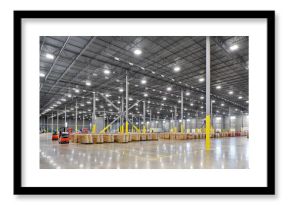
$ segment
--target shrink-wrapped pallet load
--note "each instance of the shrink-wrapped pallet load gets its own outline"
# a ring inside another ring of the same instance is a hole
[[[140,140],[142,141],[146,141],[146,133],[141,133],[140,136]]]
[[[126,135],[128,142],[131,142],[132,141],[132,137],[131,134],[127,134],[129,135]]]
[[[83,135],[82,134],[78,134],[77,137],[77,143],[81,143],[81,139]]]
[[[201,133],[197,133],[197,137],[196,135],[197,139],[199,139],[201,138]]]
[[[172,133],[174,132],[170,133],[169,134],[169,138],[170,140],[174,140],[175,138],[176,133]]]
[[[158,133],[159,139],[164,139],[164,133]]]
[[[140,135],[137,133],[130,133],[131,139],[133,141],[140,141]]]
[[[182,136],[181,133],[176,133],[175,136],[176,141],[177,140],[181,140]]]
[[[165,134],[164,132],[164,139],[170,139],[170,133],[166,132]]]
[[[110,134],[103,134],[103,139],[105,143],[110,143],[114,142],[114,136]]]
[[[150,133],[146,133],[146,139],[147,141],[151,141],[152,139],[152,134]]]
[[[194,134],[192,133],[187,133],[187,139],[191,140],[192,139],[194,138]]]
[[[85,134],[81,136],[81,144],[88,144],[89,142],[88,136],[89,135]]]
[[[77,143],[77,134],[73,134],[73,143]]]
[[[118,140],[118,135],[120,134],[112,134],[110,135],[114,138],[114,142],[117,142]]]
[[[120,143],[127,143],[129,138],[127,137],[130,135],[122,134],[121,133],[117,135],[117,142]]]
[[[158,134],[156,133],[151,133],[152,137],[152,140],[158,140]]]
[[[95,144],[103,143],[103,136],[100,134],[92,134],[93,142]]]

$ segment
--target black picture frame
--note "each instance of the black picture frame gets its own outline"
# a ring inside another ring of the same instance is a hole
[[[89,195],[117,195],[121,194],[138,195],[224,195],[271,195],[275,194],[275,11],[14,11],[14,195],[46,195],[50,194],[57,195]],[[267,187],[23,187],[21,182],[22,178],[22,167],[21,155],[22,151],[21,146],[22,140],[20,131],[22,126],[21,121],[21,95],[21,72],[22,74],[21,62],[22,58],[21,53],[21,27],[22,19],[29,19],[32,18],[44,19],[49,18],[77,18],[81,19],[88,18],[176,18],[211,18],[228,19],[226,18],[237,19],[267,19],[267,114]]]

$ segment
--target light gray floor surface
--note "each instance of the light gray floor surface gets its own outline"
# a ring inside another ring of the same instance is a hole
[[[46,134],[40,136],[40,168],[43,169],[128,169],[245,169],[249,168],[249,164],[248,153],[249,139],[245,137],[235,137],[211,139],[211,150],[205,151],[205,139],[181,140],[169,140],[149,141],[131,142],[123,144],[117,143],[91,144],[77,144],[73,143],[67,144],[60,144],[56,141],[52,141]]]

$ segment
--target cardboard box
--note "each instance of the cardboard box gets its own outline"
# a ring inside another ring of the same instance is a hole
[[[156,133],[151,133],[152,137],[152,140],[158,140],[158,134]]]
[[[164,139],[164,133],[158,133],[158,137],[161,139]]]
[[[108,134],[103,134],[103,137],[104,143],[113,143],[114,141],[114,135]]]
[[[147,141],[151,141],[152,140],[152,136],[151,133],[146,133],[146,139]]]
[[[95,144],[99,144],[104,142],[103,139],[103,135],[99,134],[92,134],[93,142]]]
[[[137,133],[130,133],[131,140],[134,141],[140,141],[140,135]]]
[[[169,134],[169,139],[173,140],[176,139],[175,135],[176,137],[176,133],[172,133],[174,132],[170,133]]]
[[[129,138],[129,135],[123,134],[118,134],[116,139],[118,140],[115,140],[119,143],[127,143]]]
[[[140,136],[140,140],[142,141],[146,141],[146,133],[141,133]]]
[[[164,133],[164,139],[170,139],[170,133]]]

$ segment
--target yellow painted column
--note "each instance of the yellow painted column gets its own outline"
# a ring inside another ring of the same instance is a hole
[[[210,142],[211,130],[210,119],[210,115],[206,115],[206,150],[210,150],[210,146],[211,146]]]
[[[129,131],[128,122],[129,121],[126,121],[126,133],[127,135]]]
[[[92,133],[95,134],[96,132],[96,125],[93,125],[92,129]]]
[[[181,123],[181,133],[185,133],[184,132],[183,120]]]

